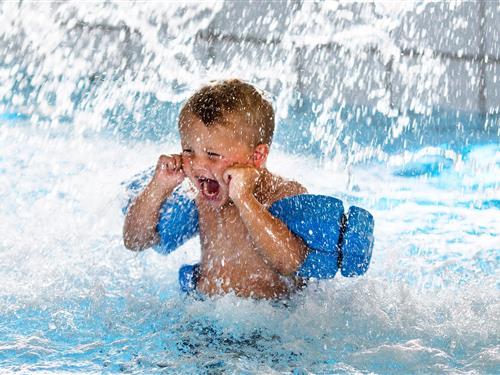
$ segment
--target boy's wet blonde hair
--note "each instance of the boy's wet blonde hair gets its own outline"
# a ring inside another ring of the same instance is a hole
[[[190,97],[181,110],[180,121],[188,114],[193,114],[197,117],[207,126],[223,123],[227,114],[238,114],[252,130],[254,147],[259,144],[271,144],[275,126],[274,113],[271,103],[254,87],[247,83],[237,79],[218,81],[203,87]]]

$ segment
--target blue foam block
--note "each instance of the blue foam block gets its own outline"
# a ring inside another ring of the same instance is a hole
[[[347,221],[340,246],[342,253],[342,259],[341,274],[345,277],[358,276],[364,274],[367,270],[371,259],[374,240],[373,232],[374,228],[374,220],[372,215],[367,211],[359,207],[351,206],[348,212]]]
[[[161,206],[159,220],[156,229],[160,236],[160,243],[154,246],[155,250],[160,253],[167,254],[174,250],[198,233],[199,227],[198,211],[195,204],[194,200],[190,199],[177,191],[174,192]]]
[[[300,277],[330,278],[335,276],[338,268],[338,247],[344,210],[342,202],[336,198],[319,195],[303,194],[284,198],[274,203],[269,209],[270,213],[285,223],[290,230],[304,241],[311,251],[297,273]]]
[[[180,288],[182,292],[187,293],[191,292],[191,291],[195,290],[197,281],[199,276],[199,264],[192,265],[183,265],[179,270],[179,276],[178,276]]]

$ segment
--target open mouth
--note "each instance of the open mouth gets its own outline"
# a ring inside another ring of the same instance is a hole
[[[202,177],[198,177],[198,181],[200,185],[200,189],[202,193],[206,198],[211,199],[215,199],[217,198],[219,193],[220,187],[219,183],[216,180],[208,178]]]

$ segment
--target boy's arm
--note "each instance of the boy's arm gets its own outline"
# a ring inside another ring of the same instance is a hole
[[[304,242],[298,237],[292,233],[284,223],[269,213],[269,211],[257,200],[253,194],[253,188],[258,177],[258,173],[254,168],[248,167],[241,167],[237,168],[233,168],[227,173],[230,177],[230,194],[231,198],[239,210],[240,215],[250,235],[257,246],[262,251],[262,255],[266,261],[281,274],[286,275],[290,275],[296,272],[307,256],[308,249]],[[287,195],[299,194],[305,192],[302,187],[295,192],[291,192]]]
[[[124,244],[127,249],[138,251],[145,249],[159,242],[159,236],[156,230],[159,217],[159,212],[162,204],[170,195],[175,188],[183,180],[182,163],[180,155],[175,155],[169,156],[161,155],[158,161],[153,179],[134,201],[128,211],[125,220],[123,231]]]

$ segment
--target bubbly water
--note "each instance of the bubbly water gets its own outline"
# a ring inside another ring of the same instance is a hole
[[[500,302],[498,297],[500,148],[498,140],[499,112],[486,115],[433,108],[421,89],[417,93],[412,111],[392,108],[386,93],[366,91],[376,99],[373,105],[362,106],[343,104],[344,86],[320,87],[310,96],[301,95],[297,73],[295,55],[281,52],[298,47],[305,62],[332,14],[345,20],[342,30],[330,30],[334,40],[353,42],[355,58],[364,59],[366,43],[376,43],[386,60],[395,54],[390,32],[405,11],[419,11],[418,5],[359,6],[355,13],[332,2],[323,5],[305,3],[284,20],[275,15],[259,20],[270,31],[259,56],[247,56],[253,47],[241,42],[241,51],[225,50],[226,56],[212,52],[203,60],[203,42],[198,39],[225,9],[223,3],[178,5],[111,3],[82,6],[72,1],[58,4],[2,3],[0,7],[0,371],[168,373],[357,373],[361,372],[394,373],[434,372],[495,373],[500,372],[499,331]],[[199,260],[199,242],[195,238],[167,257],[148,250],[138,254],[126,250],[122,243],[123,181],[154,164],[159,154],[180,151],[174,125],[181,101],[205,81],[228,76],[244,77],[269,91],[278,109],[278,129],[268,165],[271,171],[302,182],[312,193],[329,194],[370,210],[375,218],[375,246],[371,265],[366,276],[350,279],[340,277],[311,284],[303,293],[283,303],[240,299],[232,295],[201,301],[180,295],[177,279],[179,265]],[[443,72],[442,61],[421,61],[431,71],[430,85]],[[268,53],[271,63],[265,69],[256,61]],[[352,66],[350,75],[359,80],[365,73]],[[290,31],[277,43],[280,27]],[[312,14],[319,22],[307,22]]]

